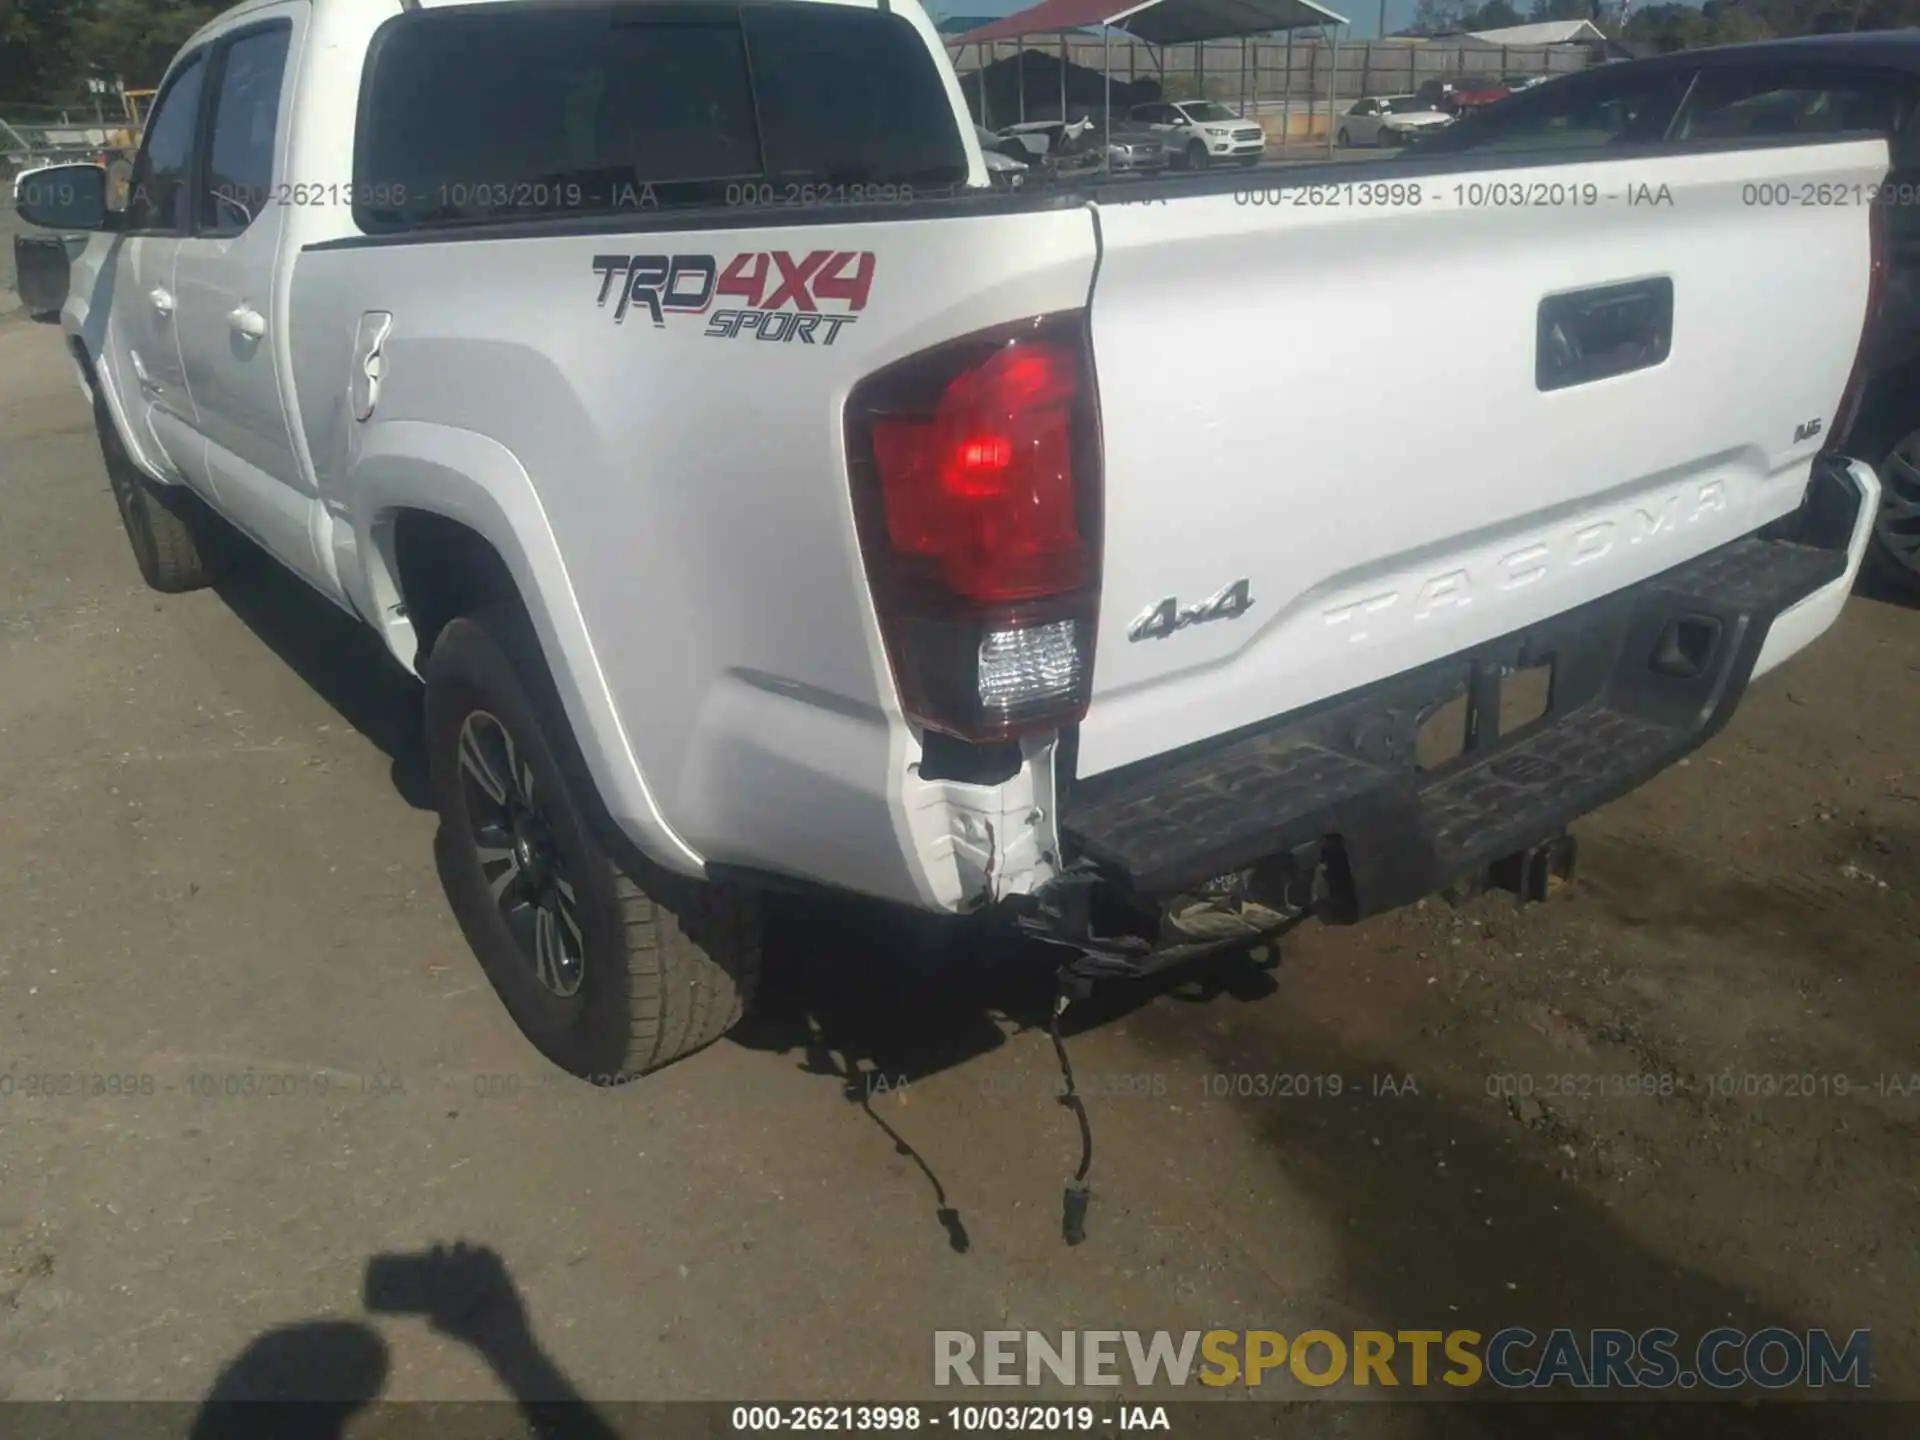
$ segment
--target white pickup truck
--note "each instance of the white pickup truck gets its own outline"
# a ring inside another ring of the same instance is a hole
[[[941,40],[914,0],[619,4],[525,0],[256,0],[209,23],[169,68],[120,211],[91,166],[40,172],[18,202],[30,221],[91,232],[63,318],[141,573],[162,591],[207,583],[236,529],[377,633],[420,679],[452,907],[506,1005],[542,1051],[579,1075],[619,1078],[664,1064],[725,1032],[755,984],[764,889],[808,883],[949,916],[990,910],[1063,947],[1072,977],[1149,969],[1194,944],[1315,912],[1339,922],[1488,876],[1530,895],[1565,857],[1566,822],[1644,780],[1716,731],[1748,685],[1833,623],[1859,562],[1879,492],[1871,469],[1820,453],[1845,405],[1877,268],[1869,208],[1749,209],[1755,184],[1869,189],[1888,169],[1885,141],[1849,137],[1463,157],[1289,171],[995,193]],[[1445,347],[1449,366],[1401,372],[1377,359]]]

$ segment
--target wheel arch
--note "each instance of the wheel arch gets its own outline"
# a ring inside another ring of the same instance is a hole
[[[704,861],[669,824],[640,768],[591,640],[560,551],[532,481],[516,457],[498,442],[474,432],[422,422],[396,421],[367,427],[348,475],[361,573],[352,598],[402,666],[420,676],[433,640],[452,618],[490,600],[514,599],[530,617],[554,685],[607,817],[650,860],[670,872],[704,876]]]

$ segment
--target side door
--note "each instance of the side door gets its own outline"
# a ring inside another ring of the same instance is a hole
[[[1616,146],[1659,143],[1667,134],[1697,72],[1682,66],[1654,64],[1644,70],[1630,63],[1618,67],[1606,66],[1518,95],[1496,105],[1467,108],[1453,125],[1419,144],[1420,156],[1464,152],[1503,153],[1551,153]]]
[[[279,360],[284,351],[285,297],[278,284],[280,252],[291,202],[304,190],[283,173],[293,89],[288,82],[303,31],[306,5],[283,3],[249,11],[243,23],[214,37],[210,46],[205,130],[196,171],[191,233],[179,243],[175,283],[181,356],[204,441],[207,471],[223,513],[281,561],[337,599],[328,545],[315,543],[328,524],[316,489],[298,461],[287,418]]]
[[[104,348],[112,388],[121,402],[127,440],[139,460],[159,476],[207,492],[204,452],[180,356],[175,268],[179,246],[190,227],[190,181],[192,161],[205,93],[208,56],[204,48],[179,58],[164,80],[128,180],[125,203],[93,304],[109,316]]]

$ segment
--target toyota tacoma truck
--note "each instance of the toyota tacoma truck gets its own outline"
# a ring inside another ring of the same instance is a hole
[[[1315,915],[1347,922],[1446,887],[1496,881],[1531,895],[1567,860],[1567,822],[1642,782],[1716,732],[1748,686],[1833,624],[1859,562],[1879,493],[1871,468],[1821,451],[1843,424],[1879,267],[1874,208],[1846,203],[1763,213],[1741,202],[1756,184],[1871,189],[1888,170],[1884,138],[1798,137],[1298,169],[1264,180],[1213,173],[996,192],[940,38],[914,0],[613,4],[592,0],[260,0],[208,23],[167,70],[120,209],[95,166],[46,169],[21,188],[26,219],[86,234],[62,321],[140,573],[162,592],[208,584],[238,532],[366,626],[419,679],[450,904],[505,1005],[541,1051],[578,1075],[614,1079],[656,1068],[726,1032],[754,988],[767,890],[820,886],[940,916],[999,915],[1056,946],[1072,977],[1142,973],[1198,945]],[[1380,371],[1379,356],[1427,352],[1467,332],[1479,343],[1446,371]]]

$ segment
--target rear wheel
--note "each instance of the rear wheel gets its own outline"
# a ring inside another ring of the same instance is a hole
[[[558,1066],[595,1083],[612,1084],[660,1067],[712,1042],[736,1024],[758,981],[761,915],[753,897],[659,873],[626,874],[605,849],[589,808],[591,789],[528,620],[519,606],[502,604],[450,622],[434,643],[425,667],[427,736],[444,884],[467,939],[510,1014],[532,1043]]]
[[[96,379],[94,413],[104,464],[118,511],[142,577],[151,588],[164,593],[182,593],[202,588],[216,578],[218,538],[212,532],[213,520],[195,496],[181,488],[156,486],[139,470],[124,447]]]
[[[1199,141],[1194,141],[1189,146],[1187,152],[1187,167],[1192,170],[1205,170],[1211,161],[1205,144]]]
[[[1339,130],[1337,137],[1337,144],[1343,148],[1347,148],[1351,146],[1350,136],[1348,130],[1344,127]]]

